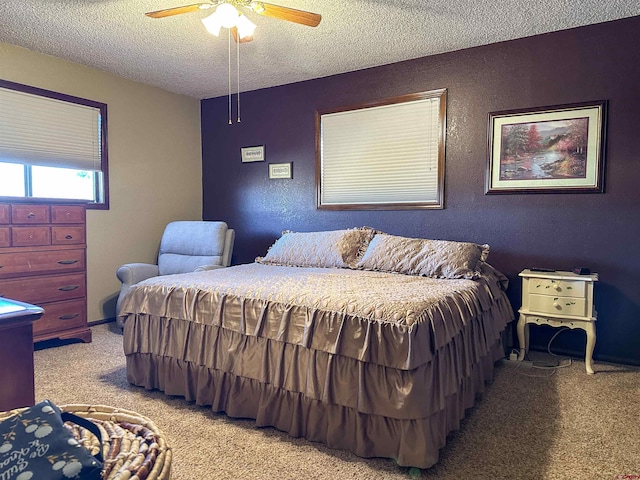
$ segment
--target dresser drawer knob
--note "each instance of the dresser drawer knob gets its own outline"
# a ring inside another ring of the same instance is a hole
[[[553,305],[556,309],[561,309],[562,307],[558,302],[554,302]]]
[[[71,320],[78,317],[81,314],[77,313],[73,313],[75,314],[66,314],[58,317],[60,321],[61,320]]]
[[[73,236],[71,235],[67,235],[66,234],[65,239],[69,240],[73,238]]]
[[[31,212],[27,214],[27,218],[34,218],[36,216],[34,212]]]
[[[63,291],[72,291],[79,288],[79,285],[69,285],[67,286],[59,287],[58,290]]]
[[[78,262],[78,260],[61,260],[56,263],[63,265],[69,265],[74,264]]]

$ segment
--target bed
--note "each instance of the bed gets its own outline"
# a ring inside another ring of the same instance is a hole
[[[257,426],[271,426],[295,436],[321,442],[333,448],[347,449],[362,457],[392,457],[399,465],[427,468],[437,463],[439,450],[492,378],[495,360],[504,357],[501,334],[514,313],[505,294],[507,279],[487,263],[488,246],[470,243],[406,238],[361,228],[326,232],[286,232],[257,262],[221,269],[156,277],[135,285],[123,300],[124,340],[128,382],[181,397],[230,416],[255,419]]]

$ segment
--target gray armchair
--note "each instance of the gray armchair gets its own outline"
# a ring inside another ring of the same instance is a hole
[[[124,296],[133,285],[141,281],[155,276],[191,272],[197,270],[207,270],[226,267],[230,265],[235,236],[235,231],[229,228],[225,222],[217,221],[176,221],[168,224],[165,229],[161,241],[157,265],[142,263],[131,263],[120,266],[116,272],[116,276],[123,284],[117,301],[116,310],[118,326],[123,326],[122,320],[119,316],[121,303]]]

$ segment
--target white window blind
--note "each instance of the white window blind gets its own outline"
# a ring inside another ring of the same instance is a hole
[[[100,108],[70,102],[0,87],[0,161],[30,165],[58,167],[97,171],[101,170],[101,150],[102,142],[101,113]]]
[[[443,90],[407,96],[408,100],[399,102],[395,98],[388,101],[392,103],[353,110],[321,114],[320,119],[319,145],[320,153],[318,208],[334,208],[342,206],[348,208],[442,208],[442,185],[444,162],[444,139],[446,96]]]

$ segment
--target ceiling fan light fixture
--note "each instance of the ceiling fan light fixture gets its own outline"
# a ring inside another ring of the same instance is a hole
[[[213,35],[218,36],[222,27],[227,28],[237,27],[239,36],[241,38],[249,37],[253,35],[256,25],[248,19],[245,15],[241,15],[235,7],[228,3],[221,3],[216,9],[214,13],[206,17],[201,20],[207,30]]]
[[[219,36],[219,33],[222,26],[218,18],[215,13],[202,19],[201,20],[207,31],[217,37]]]
[[[265,8],[263,4],[259,2],[251,2],[249,6],[253,11],[259,14],[262,14],[265,10]]]
[[[236,25],[238,31],[238,35],[241,39],[246,37],[250,37],[253,35],[256,25],[252,22],[244,15],[240,15],[237,20]]]
[[[234,6],[229,3],[221,3],[216,9],[214,14],[218,16],[221,26],[227,28],[231,28],[235,26],[240,15],[238,11]]]

